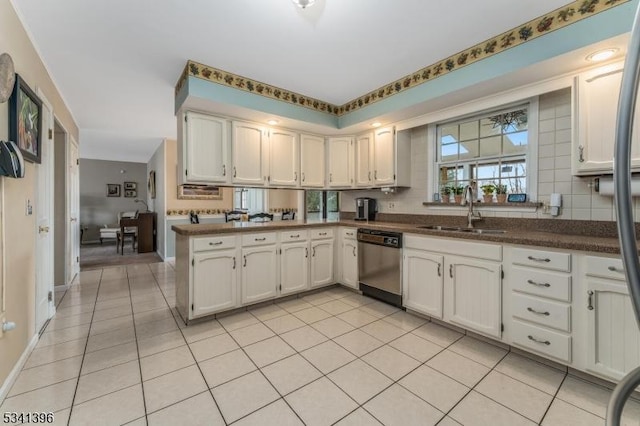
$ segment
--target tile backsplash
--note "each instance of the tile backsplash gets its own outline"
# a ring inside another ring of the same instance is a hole
[[[614,201],[612,196],[602,196],[595,192],[593,182],[595,177],[576,177],[571,174],[572,125],[571,108],[571,89],[567,88],[539,96],[538,173],[538,201],[548,200],[551,193],[556,192],[562,194],[562,209],[558,219],[615,221]],[[341,210],[347,212],[355,211],[354,199],[363,196],[375,198],[379,200],[379,212],[384,213],[452,215],[466,216],[466,208],[455,208],[424,206],[423,202],[428,201],[428,170],[432,162],[432,155],[428,152],[427,135],[427,125],[412,130],[411,139],[411,187],[391,194],[385,194],[378,190],[345,191],[341,193]],[[536,211],[510,211],[503,209],[483,210],[482,215],[488,217],[503,217],[553,219],[539,207]],[[640,199],[635,199],[635,218],[640,217]]]

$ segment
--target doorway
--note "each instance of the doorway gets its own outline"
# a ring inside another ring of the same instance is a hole
[[[67,222],[66,218],[67,212],[67,193],[66,189],[67,173],[67,143],[68,133],[58,121],[54,119],[54,138],[53,142],[54,154],[54,176],[53,183],[54,187],[53,191],[54,195],[54,224],[53,229],[54,251],[54,283],[57,290],[62,290],[66,288],[69,283],[67,280]]]

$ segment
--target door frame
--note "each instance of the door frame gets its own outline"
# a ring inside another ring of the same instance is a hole
[[[73,238],[73,230],[71,212],[71,197],[67,197],[65,216],[66,218],[66,251],[65,268],[66,272],[67,286],[71,284],[80,271],[79,264],[79,260],[75,266],[73,256],[75,245],[77,245],[79,257],[79,239]],[[75,147],[78,153],[78,161],[79,159],[79,145],[73,136],[67,132],[65,148],[65,178],[67,194],[72,188],[71,174],[69,171],[73,166],[71,158],[71,145]],[[78,190],[78,216],[75,221],[78,227],[80,226],[79,221],[80,208],[79,203],[79,187]],[[79,169],[78,171],[78,180],[79,178]]]

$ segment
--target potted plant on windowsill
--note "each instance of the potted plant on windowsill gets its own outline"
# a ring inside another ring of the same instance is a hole
[[[497,202],[500,203],[505,203],[507,198],[507,186],[501,184],[496,186],[496,194]]]
[[[492,203],[493,201],[493,194],[496,189],[496,185],[489,183],[491,184],[485,184],[481,186],[481,188],[483,192],[483,199],[484,203]]]
[[[444,203],[449,203],[450,201],[450,197],[453,188],[450,186],[443,186],[441,190],[442,197],[441,198],[441,202]]]
[[[465,186],[461,184],[459,184],[454,188],[454,199],[456,204],[461,204]]]

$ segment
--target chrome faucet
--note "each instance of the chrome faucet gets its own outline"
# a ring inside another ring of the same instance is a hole
[[[474,190],[472,184],[466,186],[464,192],[464,196],[461,203],[464,206],[466,203],[468,206],[468,211],[467,215],[468,223],[467,228],[473,228],[473,222],[477,221],[482,219],[480,212],[474,211],[473,207],[474,205]]]

